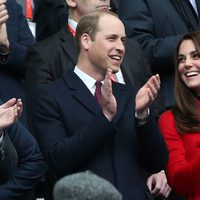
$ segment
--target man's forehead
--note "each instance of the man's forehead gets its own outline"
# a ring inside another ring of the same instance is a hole
[[[105,15],[101,17],[100,18],[98,24],[98,32],[106,32],[110,34],[120,34],[125,36],[125,29],[123,24],[120,19],[119,19],[116,17],[115,16],[106,14],[107,15]]]

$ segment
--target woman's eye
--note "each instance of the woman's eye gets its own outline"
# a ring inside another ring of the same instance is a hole
[[[195,52],[192,54],[192,58],[195,59],[199,59],[200,57],[200,52]]]
[[[178,63],[184,63],[185,59],[184,57],[178,57]]]

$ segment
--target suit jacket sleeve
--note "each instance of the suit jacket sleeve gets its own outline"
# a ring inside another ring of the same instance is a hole
[[[156,173],[160,171],[165,169],[167,164],[168,158],[168,151],[160,130],[159,130],[155,120],[155,117],[151,116],[149,116],[149,120],[148,118],[146,125],[138,126],[137,128],[139,145],[139,149],[140,161],[142,164],[144,170],[151,173]]]
[[[34,46],[30,48],[24,65],[26,66],[25,85],[25,90],[28,97],[29,95],[29,94],[35,86],[42,84],[45,84],[51,81],[55,80],[55,79],[50,72],[51,72],[51,64],[48,62],[40,51],[40,48],[37,48],[37,46]]]
[[[27,20],[26,19],[22,12],[22,7],[17,4],[15,0],[9,0],[11,1],[7,1],[7,6],[9,17],[8,21],[7,22],[7,31],[8,37],[10,44],[9,52],[7,62],[1,67],[7,67],[24,76],[25,70],[23,63],[25,59],[28,48],[35,43],[35,40],[28,26]]]
[[[12,143],[7,133],[4,130],[3,139],[0,146],[0,181],[0,185],[5,183],[10,177],[12,173],[16,170],[18,163],[18,157],[15,148]]]
[[[188,161],[186,158],[186,151],[181,136],[177,131],[175,127],[174,117],[171,112],[167,112],[162,115],[161,116],[158,123],[160,128],[162,132],[168,148],[169,150],[169,159],[167,167],[167,172],[169,183],[176,191],[178,193],[182,195],[187,195],[189,194],[199,190],[199,185],[200,175],[199,171],[200,161],[200,155],[195,158],[195,159]]]
[[[148,60],[154,71],[172,71],[173,69],[172,67],[170,70],[169,66],[173,66],[173,56],[176,46],[178,42],[182,36],[181,34],[177,34],[173,36],[159,37],[155,32],[156,26],[154,19],[152,18],[152,14],[145,0],[125,0],[121,2],[119,8],[119,15],[125,25],[127,34],[128,37],[132,37],[140,42],[144,50]],[[162,32],[162,28],[161,26],[156,28]],[[159,13],[159,7],[157,11]],[[161,25],[165,26],[164,24]]]
[[[29,193],[36,186],[39,181],[44,175],[46,168],[46,166],[43,160],[43,158],[40,152],[36,142],[34,138],[32,136],[20,123],[16,123],[6,130],[16,150],[18,158],[18,165],[16,169],[8,181],[7,180],[4,184],[0,185],[0,199],[8,200],[13,199],[21,199]]]
[[[135,128],[136,128],[138,143],[138,157],[143,169],[151,173],[156,173],[166,168],[166,166],[168,159],[168,151],[165,142],[156,122],[155,117],[153,112],[151,112],[151,113],[148,117],[147,121],[144,125],[140,125],[137,123],[137,119],[135,119],[136,121]],[[135,113],[135,109],[133,105],[135,101],[135,95],[133,95],[131,99],[129,96],[129,103],[126,109],[126,112],[130,113],[131,112]],[[133,90],[133,94],[137,94],[132,87],[130,94]]]

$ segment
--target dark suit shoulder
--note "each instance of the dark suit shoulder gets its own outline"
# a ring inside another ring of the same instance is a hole
[[[55,47],[55,45],[59,42],[59,38],[61,37],[58,37],[62,34],[63,35],[65,34],[65,30],[63,28],[60,32],[56,33],[53,35],[43,40],[38,42],[34,45],[33,44],[33,48],[40,49],[43,51],[45,51],[47,49]]]
[[[50,82],[47,84],[42,84],[38,85],[34,88],[33,89],[31,93],[31,97],[33,94],[34,96],[41,95],[43,96],[47,94],[51,96],[54,96],[61,91],[66,92],[66,87],[64,87],[65,84],[63,79],[61,78],[59,79],[58,79],[52,82]]]
[[[53,60],[62,59],[60,58],[54,58],[54,56],[59,54],[61,57],[61,55],[63,56],[67,54],[70,54],[68,55],[70,59],[73,59],[71,55],[76,54],[76,50],[75,45],[74,38],[66,27],[65,28],[44,40],[38,42],[29,49],[29,54],[36,52],[39,52],[39,54],[45,57],[47,57],[46,60]],[[76,56],[74,59],[76,60]]]

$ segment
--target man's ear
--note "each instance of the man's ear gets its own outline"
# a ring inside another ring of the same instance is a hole
[[[77,4],[76,0],[66,0],[67,5],[72,8],[74,8],[78,5]]]
[[[90,36],[86,33],[84,33],[81,37],[81,47],[82,45],[83,49],[88,50],[90,47],[92,41]]]

